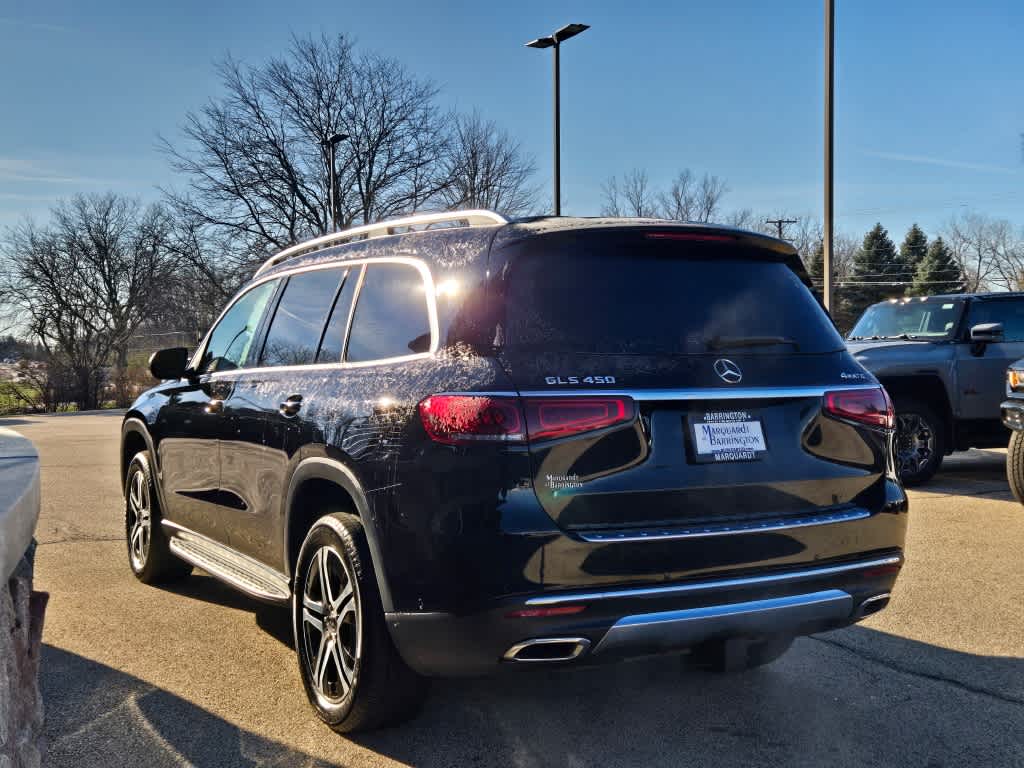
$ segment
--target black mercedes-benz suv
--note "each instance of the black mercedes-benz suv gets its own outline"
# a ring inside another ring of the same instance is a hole
[[[887,393],[851,356],[812,291],[797,253],[782,241],[735,229],[647,220],[544,218],[508,222],[487,211],[417,216],[329,235],[286,250],[268,261],[232,301],[194,354],[164,349],[150,360],[159,384],[137,400],[123,421],[122,464],[129,565],[147,583],[182,577],[195,565],[253,597],[290,606],[301,678],[317,714],[339,732],[368,728],[408,716],[423,698],[426,676],[488,673],[501,667],[582,664],[651,653],[678,652],[706,667],[728,670],[764,664],[783,654],[795,636],[846,626],[885,606],[902,562],[907,503],[891,459],[893,412]]]

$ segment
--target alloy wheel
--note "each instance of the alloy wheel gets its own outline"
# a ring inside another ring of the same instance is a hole
[[[898,469],[900,475],[916,475],[922,472],[933,458],[935,451],[935,435],[931,425],[920,415],[915,413],[897,414],[897,433],[896,437]]]
[[[354,580],[349,566],[335,549],[324,545],[314,553],[305,576],[302,595],[302,659],[312,686],[319,696],[331,704],[336,704],[343,700],[355,684],[361,652],[361,639],[358,596],[354,588]]]
[[[140,571],[145,567],[149,554],[151,535],[152,507],[149,486],[145,472],[139,469],[131,476],[127,503],[126,526],[131,564],[135,571]]]

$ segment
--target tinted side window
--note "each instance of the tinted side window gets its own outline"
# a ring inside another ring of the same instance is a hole
[[[348,272],[331,313],[317,357],[317,362],[341,362],[346,329],[353,297],[362,271],[361,268],[354,268]]]
[[[969,318],[968,328],[978,324],[991,323],[1002,323],[1004,327],[1004,341],[1024,341],[1024,300],[1013,299],[1011,300],[978,301],[972,302]]]
[[[199,366],[199,373],[206,373],[243,367],[250,360],[250,348],[265,310],[277,286],[277,281],[273,280],[255,286],[235,302],[217,324],[211,334]]]
[[[430,329],[428,308],[424,282],[418,269],[408,264],[378,263],[367,266],[355,309],[346,359],[353,362],[377,360],[428,351],[430,347]]]
[[[336,293],[343,270],[339,268],[306,272],[294,275],[289,278],[270,325],[260,361],[261,366],[285,366],[309,364],[314,362],[322,330]]]

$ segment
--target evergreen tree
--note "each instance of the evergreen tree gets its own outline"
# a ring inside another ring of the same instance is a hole
[[[895,247],[882,223],[878,223],[865,235],[861,248],[854,254],[852,273],[850,277],[851,285],[847,288],[845,298],[845,309],[853,316],[858,317],[867,306],[887,298],[904,294],[902,286],[891,284],[904,281],[903,269]]]
[[[964,282],[962,273],[949,248],[939,236],[928,248],[925,256],[919,263],[913,283],[908,290],[909,295],[921,296],[964,292]]]
[[[810,277],[816,281],[823,280],[824,274],[824,253],[823,240],[818,240],[817,244],[812,254],[805,261],[805,267]]]
[[[925,257],[928,249],[928,241],[925,234],[915,222],[908,231],[899,251],[900,261],[902,266],[900,279],[907,282],[913,281],[918,266]]]

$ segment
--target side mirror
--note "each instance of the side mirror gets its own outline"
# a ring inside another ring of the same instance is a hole
[[[159,350],[150,357],[149,368],[152,375],[159,380],[169,380],[180,379],[185,375],[189,359],[188,350],[184,346]]]
[[[974,325],[970,330],[970,339],[973,343],[980,344],[995,343],[1002,342],[1004,338],[1004,327],[1002,323],[986,323]]]

